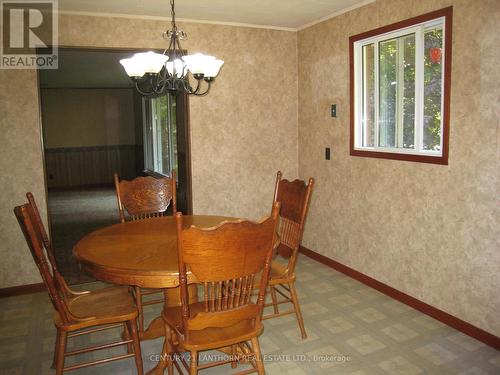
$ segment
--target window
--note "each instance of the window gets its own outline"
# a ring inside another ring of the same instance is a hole
[[[351,129],[351,155],[404,160],[443,164],[448,164],[449,103],[451,60],[451,34],[452,8],[450,7],[408,20],[350,37]]]
[[[145,118],[144,135],[144,161],[146,170],[169,176],[170,176],[173,169],[177,172],[178,165],[177,160],[177,140],[176,117],[176,108],[175,97],[168,95],[143,100]]]

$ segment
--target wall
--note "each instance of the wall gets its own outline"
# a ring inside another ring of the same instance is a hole
[[[226,62],[208,97],[190,99],[192,164],[194,212],[248,217],[256,219],[270,212],[276,170],[282,169],[288,177],[298,176],[297,79],[296,33],[270,30],[202,24],[179,24],[190,36],[182,45],[191,52],[199,51],[215,55]],[[0,147],[2,154],[0,169],[3,193],[0,197],[0,208],[5,213],[0,220],[0,256],[3,261],[0,265],[0,288],[36,282],[40,280],[13,214],[9,214],[14,205],[24,202],[24,193],[29,190],[34,192],[45,215],[44,184],[36,73],[32,71],[0,71],[0,118],[1,124]],[[59,44],[68,46],[127,48],[164,48],[166,44],[160,34],[169,27],[169,22],[134,19],[61,15],[59,22]]]
[[[38,107],[38,96],[35,71],[17,71],[0,69],[0,147],[1,151],[0,166],[0,184],[2,191],[0,195],[0,207],[2,211],[0,218],[0,257],[2,261],[0,265],[0,288],[40,282],[40,277],[25,242],[13,212],[14,205],[20,204],[26,201],[24,194],[30,190],[35,196],[43,217],[46,217],[46,208],[42,151]]]
[[[276,169],[282,169],[287,177],[297,175],[297,128],[299,132],[299,171],[302,178],[313,176],[317,179],[303,245],[341,262],[492,333],[500,335],[498,286],[500,274],[498,188],[500,141],[498,83],[500,58],[494,21],[500,15],[496,0],[460,1],[427,0],[411,3],[401,0],[380,0],[371,4],[298,32],[298,59],[296,55],[296,34],[286,32],[197,24],[182,25],[191,37],[182,45],[189,50],[215,54],[227,62],[208,97],[191,99],[191,117],[194,209],[196,213],[213,213],[257,217],[268,212]],[[449,166],[349,157],[348,36],[443,7],[454,4],[454,32]],[[13,205],[22,202],[24,191],[32,190],[45,210],[36,76],[33,71],[0,71],[1,149],[0,176],[3,193],[0,197],[0,207],[5,214],[0,218],[1,244],[0,288],[39,281],[13,215],[9,215]],[[63,16],[60,23],[60,41],[62,45],[139,48],[164,46],[159,32],[169,26],[165,22],[76,16]],[[338,103],[338,119],[329,119],[329,106]],[[325,146],[332,146],[332,162],[323,161]],[[299,121],[297,125],[297,96],[300,103]],[[297,65],[299,86],[297,91]]]
[[[42,89],[42,109],[44,123],[43,130],[46,149],[66,147],[103,146],[114,145],[131,145],[135,144],[133,89]]]
[[[109,184],[113,182],[113,173],[117,171],[122,179],[130,179],[136,177],[136,148],[135,130],[134,89],[79,89],[65,88],[63,89],[41,89],[42,116],[44,139],[46,173],[48,177],[47,184],[48,188]]]
[[[298,35],[299,90],[299,173],[302,179],[312,175],[317,179],[304,238],[303,245],[492,333],[500,337],[500,294],[499,181],[500,119],[498,25],[494,22],[500,18],[500,2],[494,0],[460,1],[427,0],[423,1],[378,0],[373,3],[301,31]],[[349,80],[348,37],[375,28],[445,7],[454,5],[450,138],[450,154],[448,166],[355,157],[349,156]],[[337,103],[339,118],[329,118],[329,108],[332,103]],[[324,147],[332,146],[332,161],[324,161]]]

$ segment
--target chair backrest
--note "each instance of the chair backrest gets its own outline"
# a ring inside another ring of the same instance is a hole
[[[51,245],[42,222],[32,194],[27,194],[29,202],[20,206],[15,207],[14,211],[29,248],[43,280],[45,284],[51,301],[54,307],[59,314],[62,321],[66,323],[74,320],[66,304],[64,288],[65,283],[57,268],[52,250]]]
[[[260,322],[272,256],[273,245],[276,238],[276,231],[280,204],[276,203],[271,216],[258,223],[242,220],[235,222],[225,222],[213,228],[200,228],[193,226],[183,230],[183,220],[181,212],[176,214],[178,243],[179,277],[181,291],[182,321],[186,334],[189,335],[189,331],[198,330],[210,327],[227,327],[249,319],[254,323]],[[190,313],[186,271],[189,267],[197,282],[203,285],[203,310],[195,314]],[[256,302],[252,302],[251,297],[254,287],[258,282],[259,290]],[[261,270],[260,280],[255,279]]]
[[[114,180],[121,223],[126,221],[125,210],[133,221],[147,218],[163,216],[172,201],[172,211],[175,216],[177,210],[176,203],[176,187],[175,172],[172,172],[172,177],[155,178],[150,176],[144,177],[138,177],[130,181],[124,180],[120,181],[117,173],[114,173]]]
[[[294,272],[305,223],[306,217],[314,183],[314,179],[310,177],[306,186],[306,182],[298,179],[291,181],[282,178],[282,173],[278,170],[276,181],[273,204],[277,201],[281,203],[280,219],[278,232],[280,236],[280,243],[278,249],[278,253],[282,256],[289,259],[287,270],[289,274]]]
[[[34,197],[32,193],[28,192],[26,195],[27,199],[32,211],[33,224],[35,229],[42,240],[43,245],[48,259],[53,270],[54,270],[53,274],[56,279],[57,283],[61,286],[66,296],[66,292],[68,289],[67,285],[64,279],[58,269],[57,262],[55,258],[53,247],[51,242],[48,236],[42,220]]]

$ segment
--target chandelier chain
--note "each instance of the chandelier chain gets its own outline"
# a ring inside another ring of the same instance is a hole
[[[175,21],[175,0],[170,0],[171,10],[171,14],[172,19],[171,21],[172,25],[172,29],[175,33],[177,31],[177,27]]]

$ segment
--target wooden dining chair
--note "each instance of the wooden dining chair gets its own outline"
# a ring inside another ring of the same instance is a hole
[[[269,282],[269,288],[272,299],[272,303],[264,305],[265,307],[273,306],[273,313],[264,316],[263,319],[267,319],[295,313],[303,339],[307,338],[302,315],[295,287],[296,276],[295,271],[299,249],[302,237],[309,204],[314,183],[314,179],[310,177],[307,186],[304,181],[300,180],[289,181],[282,178],[282,173],[278,170],[276,181],[273,204],[276,202],[281,202],[280,220],[278,230],[280,241],[277,251],[278,256],[288,260],[285,265],[277,260],[273,260]],[[290,303],[294,306],[292,310],[279,312],[279,304]],[[278,294],[284,299],[278,300]]]
[[[138,312],[133,299],[126,287],[111,287],[93,291],[76,292],[70,289],[57,269],[52,246],[42,222],[32,193],[27,193],[28,203],[15,207],[14,211],[31,252],[48,292],[51,301],[55,310],[54,321],[57,331],[53,365],[56,369],[57,375],[67,371],[127,358],[134,357],[138,374],[143,374],[141,351],[137,330],[137,321]],[[117,327],[124,327],[126,335],[124,340],[68,351],[66,350],[68,338],[99,332]],[[122,345],[127,345],[127,353],[110,357],[76,364],[64,367],[66,357],[116,347]]]
[[[138,177],[131,181],[123,180],[120,181],[118,174],[114,172],[114,180],[120,217],[122,223],[128,220],[139,220],[164,216],[171,203],[173,215],[177,212],[176,201],[176,185],[175,172],[172,171],[172,177],[156,178],[150,176],[144,177]],[[160,299],[157,295],[164,292],[160,289],[144,289],[134,285],[133,292],[134,290],[135,301],[139,311],[138,323],[140,332],[144,331],[144,319],[143,306],[164,303],[163,293]],[[143,296],[149,296],[154,294],[156,299],[143,300]]]
[[[164,309],[163,316],[166,323],[166,335],[164,351],[167,355],[166,365],[169,375],[173,373],[174,365],[181,374],[181,364],[192,375],[197,374],[198,370],[229,363],[235,368],[239,359],[245,358],[254,368],[238,373],[245,374],[254,372],[265,374],[258,338],[263,329],[261,318],[277,226],[279,207],[277,202],[272,212],[272,216],[258,223],[248,221],[224,222],[216,227],[203,229],[193,226],[184,230],[182,214],[176,213],[178,243],[179,277],[181,292],[181,306]],[[218,349],[228,347],[231,355],[228,359],[209,363],[198,364],[198,352],[208,350]],[[188,304],[189,296],[187,270],[189,269],[197,283],[201,284],[203,292],[199,302]],[[258,296],[256,302],[252,302],[251,295],[256,281],[258,281]],[[186,351],[190,352],[190,364],[177,354]],[[179,361],[172,360],[178,357]]]

